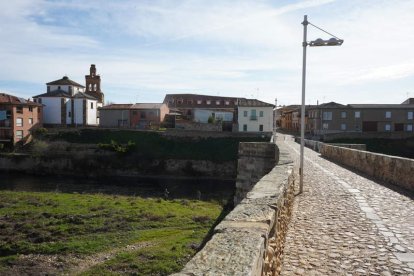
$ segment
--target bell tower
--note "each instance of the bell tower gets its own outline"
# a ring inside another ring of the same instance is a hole
[[[85,76],[86,88],[86,94],[90,95],[98,99],[98,103],[102,103],[103,105],[104,99],[104,95],[102,91],[101,90],[101,80],[100,76],[96,74],[96,68],[95,64],[91,64],[90,69],[90,74]]]

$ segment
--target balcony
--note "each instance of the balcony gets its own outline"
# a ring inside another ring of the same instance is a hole
[[[254,115],[250,116],[250,120],[253,121],[257,121],[257,116],[252,116]]]

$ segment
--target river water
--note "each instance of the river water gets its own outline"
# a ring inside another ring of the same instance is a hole
[[[152,178],[121,177],[117,177],[101,179],[76,178],[72,177],[38,176],[20,174],[13,174],[0,172],[0,190],[44,192],[79,193],[95,193],[125,195],[131,195],[145,197],[165,197],[167,189],[168,199],[176,199],[183,198],[187,199],[216,200],[227,200],[233,197],[235,186],[235,180],[201,179]]]

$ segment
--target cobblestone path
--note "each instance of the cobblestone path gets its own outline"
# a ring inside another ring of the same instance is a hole
[[[342,167],[323,158],[317,153],[305,147],[305,156],[304,193],[296,197],[294,205],[293,214],[286,239],[282,271],[283,275],[414,275],[414,200]],[[295,143],[290,136],[279,135],[278,139],[282,149],[289,151],[295,162],[299,162],[299,144]]]

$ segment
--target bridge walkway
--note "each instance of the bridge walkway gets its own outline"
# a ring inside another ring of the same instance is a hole
[[[295,199],[292,219],[290,223],[285,245],[282,275],[414,275],[414,201],[408,196],[395,191],[325,159],[313,150],[305,148],[305,157],[304,192]],[[295,162],[299,163],[299,144],[295,143],[291,136],[278,135],[278,145],[284,150],[288,150]]]

